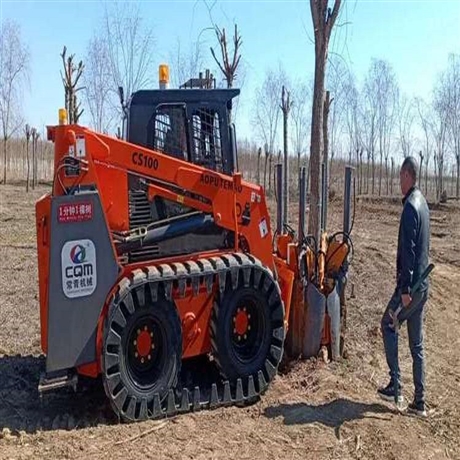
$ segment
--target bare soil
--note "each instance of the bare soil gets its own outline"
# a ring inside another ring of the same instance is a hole
[[[40,400],[37,390],[39,375],[45,366],[40,345],[34,203],[48,188],[42,187],[26,195],[22,186],[0,186],[0,459],[22,458],[106,458],[225,459],[229,458],[298,459],[460,459],[460,369],[459,365],[460,325],[460,206],[456,203],[432,207],[432,259],[437,266],[432,276],[431,291],[426,317],[426,344],[429,417],[425,420],[399,414],[389,405],[378,400],[375,393],[378,385],[386,382],[387,373],[379,327],[381,315],[394,286],[395,253],[400,204],[376,200],[358,202],[353,232],[355,251],[349,284],[354,284],[354,298],[348,290],[348,358],[329,364],[316,360],[294,362],[278,376],[260,402],[247,408],[230,408],[184,415],[171,420],[126,424],[118,422],[107,403],[100,382],[89,382],[77,395],[66,391],[48,395]],[[406,398],[412,397],[411,362],[407,344],[407,332],[402,330],[400,357]],[[339,230],[342,217],[340,205],[333,202],[330,208],[330,230]]]

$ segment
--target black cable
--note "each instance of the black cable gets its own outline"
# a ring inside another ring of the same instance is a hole
[[[284,229],[288,231],[291,235],[292,236],[296,235],[295,234],[295,231],[289,224],[285,223],[283,225]]]
[[[55,183],[56,177],[64,193],[67,195],[68,193],[63,184],[59,176],[59,173],[62,168],[67,168],[77,170],[82,166],[80,164],[87,165],[87,162],[79,158],[68,156],[70,155],[66,155],[61,158],[56,166],[53,177],[52,190],[53,192]],[[78,165],[69,163],[67,164],[64,162],[69,158],[78,162]],[[71,189],[75,186],[78,181],[75,181],[71,188]]]

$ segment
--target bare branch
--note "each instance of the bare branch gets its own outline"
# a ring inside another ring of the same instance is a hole
[[[241,36],[239,35],[236,23],[234,28],[232,62],[230,62],[229,57],[228,47],[226,33],[224,27],[221,31],[218,26],[214,26],[216,35],[221,51],[221,60],[218,59],[213,48],[211,46],[211,53],[219,68],[223,74],[229,88],[233,87],[233,84],[236,77],[241,56],[239,52],[242,42]]]
[[[21,38],[20,27],[18,24],[12,21],[3,21],[0,33],[0,118],[3,141],[3,183],[6,183],[7,177],[7,163],[8,141],[13,134],[18,130],[23,123],[21,114],[22,100],[24,93],[24,85],[28,81],[30,70],[29,64],[30,60],[30,56],[28,48],[24,45]]]
[[[138,3],[134,2],[122,2],[114,1],[106,4],[104,15],[104,23],[103,38],[107,45],[107,52],[110,64],[111,90],[114,94],[118,94],[118,88],[121,87],[129,98],[133,92],[151,84],[153,58],[152,51],[154,47],[153,30],[143,22]],[[116,107],[120,112],[120,106]],[[121,113],[125,109],[121,108]]]

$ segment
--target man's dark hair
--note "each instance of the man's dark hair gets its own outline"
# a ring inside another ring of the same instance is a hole
[[[409,156],[404,159],[401,168],[402,171],[407,171],[414,181],[414,184],[417,180],[417,176],[418,166],[417,160],[414,157],[410,156]]]

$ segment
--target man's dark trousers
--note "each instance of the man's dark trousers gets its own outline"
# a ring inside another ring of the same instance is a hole
[[[410,307],[411,312],[407,320],[409,344],[413,362],[413,378],[415,389],[415,402],[425,402],[425,364],[423,334],[423,323],[425,311],[425,306],[428,296],[428,288],[422,292],[415,293]],[[401,291],[397,288],[390,300],[381,321],[381,326],[387,363],[390,370],[391,383],[400,382],[400,375],[398,355],[398,335],[394,328],[391,327],[392,321],[390,315],[390,311],[395,311],[401,303]]]

